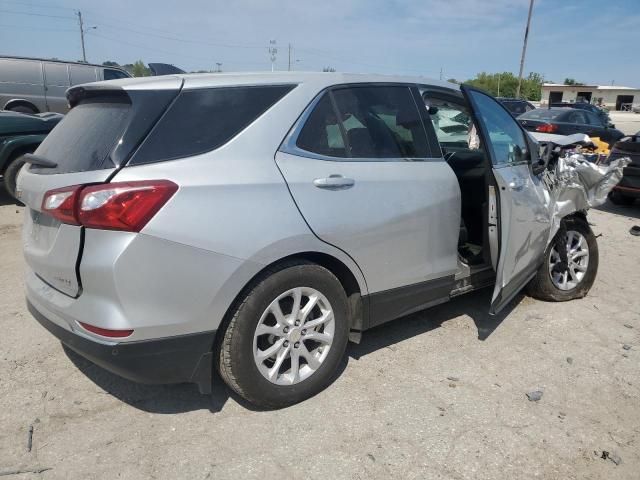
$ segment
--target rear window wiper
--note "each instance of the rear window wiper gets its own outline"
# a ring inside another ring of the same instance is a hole
[[[57,163],[44,157],[38,155],[30,154],[25,154],[23,157],[26,163],[28,163],[44,168],[53,168],[57,167]]]

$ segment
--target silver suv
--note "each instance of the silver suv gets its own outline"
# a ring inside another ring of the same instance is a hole
[[[204,394],[211,391],[213,367],[240,396],[262,407],[279,407],[299,402],[319,392],[331,382],[349,340],[358,342],[363,331],[477,289],[494,285],[490,312],[500,311],[526,284],[531,294],[547,300],[567,300],[585,295],[593,284],[598,264],[598,247],[583,212],[566,216],[556,231],[538,164],[538,146],[498,101],[479,90],[417,78],[321,73],[191,75],[119,80],[74,87],[68,91],[70,112],[29,159],[18,180],[18,194],[27,206],[23,243],[27,266],[26,293],[29,309],[37,320],[68,347],[107,369],[135,381],[157,383],[194,382]]]

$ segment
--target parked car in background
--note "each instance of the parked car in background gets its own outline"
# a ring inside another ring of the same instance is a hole
[[[570,108],[584,110],[588,111],[599,116],[604,123],[612,127],[616,127],[611,122],[609,114],[607,110],[600,108],[595,105],[591,104],[587,102],[556,102],[549,105],[549,107],[564,108]]]
[[[613,203],[621,205],[630,205],[640,198],[640,131],[637,134],[623,139],[614,145],[609,156],[609,161],[623,157],[629,157],[633,162],[623,169],[623,177],[610,193],[609,198]]]
[[[521,125],[527,130],[562,135],[570,135],[578,133],[586,134],[592,137],[599,137],[602,141],[612,144],[624,137],[624,133],[607,125],[599,116],[587,110],[556,107],[546,109],[542,108],[529,111],[517,117]]]
[[[65,92],[71,86],[84,83],[130,77],[129,73],[119,68],[83,63],[41,59],[5,56],[0,58],[0,109],[24,113],[33,113],[50,112],[67,113],[68,107]]]
[[[3,177],[3,183],[6,190],[11,196],[15,197],[15,185],[17,173],[24,164],[22,157],[24,154],[33,152],[64,116],[58,113],[46,113],[33,115],[7,111],[0,111],[0,173]]]
[[[632,107],[632,111],[635,113],[640,113],[640,104],[638,105],[636,105]]]
[[[498,100],[511,112],[514,117],[516,117],[521,114],[536,108],[533,104],[525,100],[521,99],[510,98],[502,97],[497,97],[497,101]]]
[[[497,314],[526,284],[535,297],[557,301],[583,297],[594,282],[598,264],[597,242],[583,211],[564,210],[561,219],[549,208],[547,186],[533,177],[547,168],[539,156],[539,146],[497,100],[477,89],[418,78],[366,75],[285,72],[244,75],[205,74],[122,80],[72,87],[68,93],[71,110],[41,145],[17,179],[20,198],[26,204],[23,237],[28,309],[45,328],[76,352],[126,378],[152,383],[197,382],[202,392],[211,392],[212,368],[242,397],[262,407],[282,407],[307,399],[330,384],[341,364],[348,339],[359,341],[362,331],[480,288],[495,288],[486,309]],[[437,100],[450,126],[474,124],[482,149],[434,127],[426,107]]]

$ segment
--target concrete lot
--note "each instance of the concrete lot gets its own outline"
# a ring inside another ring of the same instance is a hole
[[[640,132],[640,114],[631,112],[610,112],[610,118],[617,128],[627,135],[632,135]]]
[[[366,333],[360,346],[351,346],[342,373],[330,388],[307,402],[281,411],[255,411],[238,400],[217,380],[213,397],[200,396],[194,386],[141,386],[121,379],[68,352],[27,314],[23,298],[20,229],[22,210],[0,193],[0,355],[0,475],[16,471],[33,472],[7,477],[24,479],[163,478],[223,479],[286,478],[359,479],[379,478],[498,479],[637,479],[640,464],[640,238],[629,235],[629,227],[640,222],[640,206],[622,209],[609,205],[590,214],[600,246],[600,272],[591,294],[582,300],[562,304],[542,303],[520,295],[506,314],[493,319],[486,314],[491,291],[481,291]],[[524,394],[538,389],[544,393],[540,401],[530,402]],[[33,426],[32,451],[27,449],[29,426]]]

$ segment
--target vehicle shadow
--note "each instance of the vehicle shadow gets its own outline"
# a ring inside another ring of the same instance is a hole
[[[172,414],[200,410],[208,410],[212,413],[219,413],[230,398],[248,410],[257,412],[264,411],[247,402],[228,388],[220,377],[215,372],[213,382],[213,391],[211,395],[201,395],[194,384],[164,385],[144,385],[124,379],[94,364],[68,348],[63,346],[66,355],[77,368],[94,383],[102,389],[120,400],[142,411],[160,414]],[[491,316],[487,313],[491,297],[491,289],[485,289],[459,297],[450,302],[377,327],[365,333],[360,344],[349,344],[346,355],[334,376],[334,382],[347,367],[349,358],[359,359],[368,354],[393,345],[415,336],[427,333],[438,328],[446,321],[466,314],[473,319],[478,331],[478,339],[482,341],[489,337],[522,299],[524,295],[518,295],[499,315]]]
[[[23,204],[12,197],[11,197],[1,184],[1,181],[0,183],[0,206],[12,205],[19,206],[23,206]]]
[[[616,205],[609,201],[599,207],[595,207],[595,209],[600,211],[617,215],[622,216],[629,218],[640,219],[640,201],[637,199],[635,203],[629,206]]]

